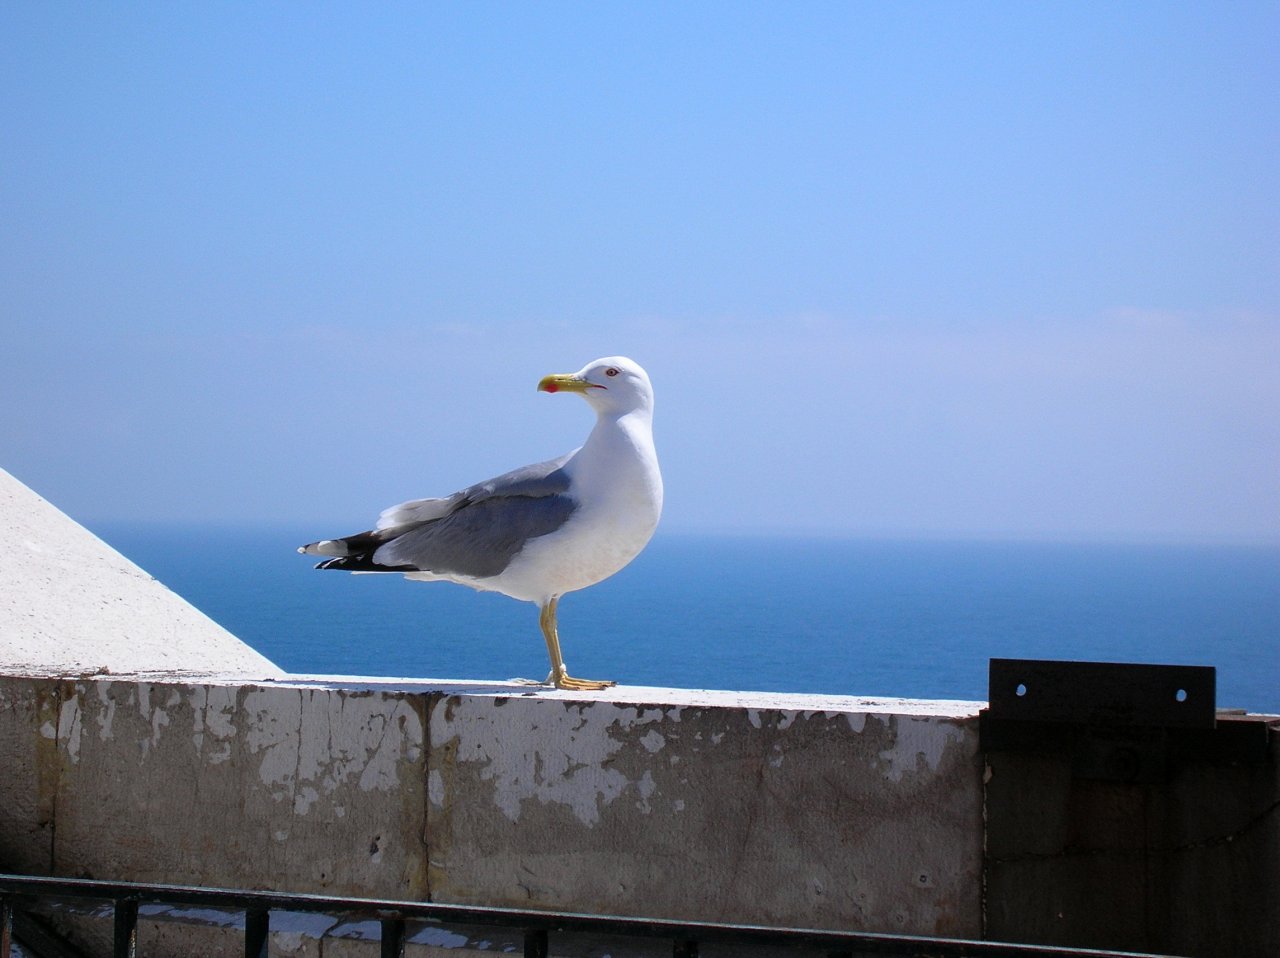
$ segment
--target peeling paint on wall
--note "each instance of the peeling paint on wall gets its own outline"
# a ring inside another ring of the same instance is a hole
[[[659,751],[665,746],[666,742],[662,734],[655,729],[650,731],[639,740],[641,745],[651,754]]]
[[[79,761],[82,727],[81,709],[78,696],[72,696],[61,703],[57,729],[57,734],[60,748],[64,750],[70,762],[74,764]]]
[[[106,683],[95,683],[99,703],[104,707],[97,716],[97,722],[99,733],[99,741],[105,742],[111,738],[116,710],[116,701],[110,694],[110,686]]]
[[[159,746],[163,729],[170,725],[171,720],[168,712],[180,703],[181,697],[176,689],[169,689],[163,704],[156,703],[153,707],[150,703],[151,688],[145,684],[140,684],[138,688],[140,712],[144,720],[148,721],[151,729],[150,738],[141,742],[144,756],[151,750]]]
[[[197,754],[210,764],[218,765],[230,760],[236,731],[234,723],[237,707],[235,688],[222,686],[195,686],[190,692],[188,703],[193,713],[191,739]],[[206,749],[206,736],[210,744]]]
[[[301,724],[301,693],[290,690],[288,694],[281,695],[272,690],[254,690],[245,695],[243,707],[246,721],[244,740],[247,751],[252,755],[260,755],[258,771],[260,781],[271,789],[272,795],[277,801],[292,797],[292,786],[297,776],[300,728]]]
[[[881,715],[877,714],[876,718],[887,727],[892,727],[896,734],[893,746],[880,752],[878,757],[884,764],[884,775],[892,782],[900,782],[906,773],[937,772],[949,744],[965,741],[965,731],[953,723],[927,718]]]
[[[971,935],[978,929],[979,848],[964,827],[980,815],[980,778],[970,757],[977,740],[973,722],[921,711],[901,715],[885,703],[849,702],[849,709],[809,708],[795,697],[781,707],[744,697],[725,707],[690,705],[665,710],[603,701],[458,695],[437,700],[430,717],[431,770],[428,776],[431,885],[439,900],[471,900],[483,892],[492,903],[557,907],[589,901],[596,910],[660,909],[663,915],[729,921],[755,921]],[[582,867],[564,868],[568,852]]]
[[[260,689],[245,694],[243,709],[247,721],[244,738],[248,753],[258,756],[258,776],[277,801],[291,800],[298,815],[306,815],[317,800],[352,784],[362,791],[390,792],[400,787],[399,767],[402,761],[417,763],[421,757],[422,724],[417,712],[405,701],[397,701],[388,713],[386,699],[366,694],[335,694],[325,690],[299,689]]]
[[[27,741],[43,746],[31,763],[39,771],[41,805],[29,813],[33,834],[48,836],[50,867],[218,884],[250,874],[301,889],[597,910],[656,909],[673,916],[974,934],[981,851],[967,823],[980,821],[981,767],[971,759],[977,742],[973,716],[897,712],[826,701],[738,696],[729,704],[577,700],[561,695],[326,687],[318,683],[228,684],[118,678],[49,681],[42,707],[28,709]],[[57,811],[57,833],[36,830],[43,809]]]
[[[564,805],[583,825],[593,826],[600,821],[600,809],[618,799],[630,787],[636,788],[643,804],[652,795],[652,787],[629,779],[609,761],[625,746],[625,740],[610,733],[668,719],[678,721],[678,709],[624,707],[602,702],[590,703],[540,703],[536,722],[525,728],[514,741],[506,728],[495,725],[482,713],[462,711],[443,718],[446,708],[433,715],[432,746],[454,743],[457,762],[483,764],[480,778],[493,784],[493,801],[509,821],[519,821],[525,801]],[[666,740],[653,729],[645,737],[648,752],[656,752]]]
[[[427,789],[429,802],[437,808],[443,808],[445,799],[445,786],[442,774],[439,769],[431,769],[428,774],[428,782]]]

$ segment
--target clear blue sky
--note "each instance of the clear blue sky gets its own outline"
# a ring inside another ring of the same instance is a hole
[[[1263,3],[126,4],[10,2],[0,10],[0,464],[79,519],[296,523],[325,535],[362,528],[386,504],[455,488],[577,445],[591,419],[576,397],[535,394],[537,379],[613,352],[639,359],[655,379],[669,531],[1280,541],[1280,4]]]

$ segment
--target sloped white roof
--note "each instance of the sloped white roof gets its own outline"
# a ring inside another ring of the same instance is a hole
[[[0,673],[50,675],[162,673],[166,674],[212,674],[259,678],[280,677],[282,670],[6,472],[0,468]]]

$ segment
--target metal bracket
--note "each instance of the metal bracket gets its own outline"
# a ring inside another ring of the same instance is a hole
[[[989,707],[980,713],[980,738],[982,751],[1069,755],[1075,778],[1151,783],[1165,779],[1171,764],[1192,761],[1229,762],[1265,761],[1270,731],[1267,721],[1221,718],[1216,708],[1216,671],[1214,667],[1032,660],[991,659],[989,677]]]

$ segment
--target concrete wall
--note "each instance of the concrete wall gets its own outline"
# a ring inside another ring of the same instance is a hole
[[[0,748],[9,772],[0,778],[0,862],[32,872],[657,916],[974,937],[981,935],[982,784],[974,704],[618,689],[582,696],[521,687],[346,681],[284,681],[270,684],[86,677],[73,680],[0,676]]]
[[[573,908],[707,920],[884,930],[964,936],[979,934],[981,775],[970,708],[800,698],[704,703],[632,690],[611,701],[579,702],[533,697],[442,696],[431,705],[428,832],[432,863],[429,886],[439,900]]]

